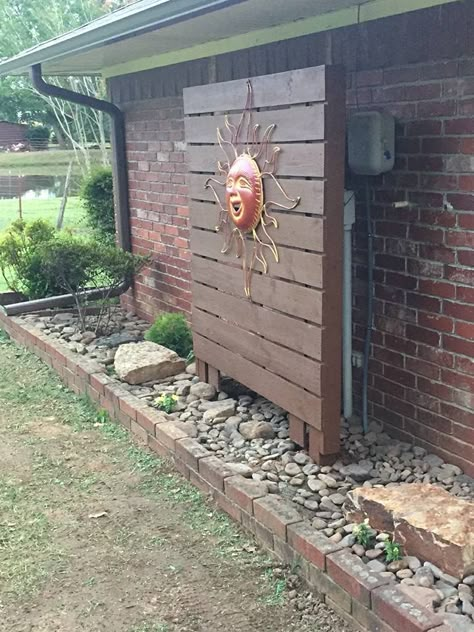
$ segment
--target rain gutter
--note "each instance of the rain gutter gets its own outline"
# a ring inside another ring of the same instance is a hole
[[[101,111],[109,115],[112,121],[111,134],[111,139],[113,159],[115,208],[116,222],[119,246],[127,252],[131,252],[130,220],[128,182],[124,115],[122,111],[113,103],[44,82],[42,74],[41,64],[35,64],[31,69],[31,79],[34,87],[40,94],[61,99]],[[72,303],[74,299],[72,293],[58,296],[7,305],[2,308],[7,317],[54,307],[63,307]],[[109,288],[102,288],[81,292],[78,297],[93,300],[120,295],[129,289],[132,280],[129,279],[113,290]]]

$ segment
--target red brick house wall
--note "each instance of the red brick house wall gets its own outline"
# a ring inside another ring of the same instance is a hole
[[[112,98],[126,110],[130,172],[130,192],[134,249],[154,254],[154,264],[137,278],[134,295],[126,298],[126,305],[151,319],[160,309],[190,311],[191,297],[188,242],[185,153],[181,94],[184,86],[243,77],[326,63],[341,63],[347,68],[347,110],[382,109],[397,117],[395,170],[369,180],[375,239],[375,315],[369,379],[369,413],[396,436],[422,445],[474,474],[474,64],[474,5],[458,3],[335,31],[171,67],[113,79],[110,83]],[[354,349],[362,350],[365,331],[366,263],[365,180],[347,176],[347,188],[355,188],[359,202],[354,233]],[[354,384],[356,409],[360,407],[360,373],[356,370]]]

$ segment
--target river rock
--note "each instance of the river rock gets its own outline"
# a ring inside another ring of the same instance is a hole
[[[181,373],[185,368],[185,361],[178,356],[175,352],[161,345],[148,341],[126,344],[120,346],[115,355],[114,362],[115,371],[120,379],[130,384],[140,384],[151,381],[161,379]]]
[[[415,581],[416,585],[422,587],[426,588],[430,588],[434,585],[435,579],[433,574],[430,568],[426,567],[422,567],[417,569],[415,573]]]
[[[474,503],[454,497],[443,489],[433,485],[410,483],[395,487],[369,488],[362,487],[349,492],[345,508],[345,514],[348,521],[360,523],[367,519],[373,528],[391,533],[395,541],[401,544],[405,553],[414,555],[431,561],[446,573],[456,577],[462,577],[474,572]]]
[[[216,391],[215,387],[211,385],[204,382],[197,382],[190,387],[190,394],[196,396],[201,399],[212,400],[216,395]]]
[[[272,425],[268,422],[263,421],[259,420],[253,420],[246,422],[242,422],[239,427],[239,431],[242,436],[247,440],[258,439],[273,439],[275,435]]]
[[[212,402],[213,406],[209,406],[205,411],[203,415],[203,422],[211,424],[223,422],[230,417],[234,415],[235,409],[235,400],[230,399],[216,402]]]
[[[121,345],[133,343],[138,341],[139,337],[130,333],[126,331],[115,333],[108,336],[101,337],[96,339],[95,343],[97,347],[101,347],[112,348],[117,347]]]

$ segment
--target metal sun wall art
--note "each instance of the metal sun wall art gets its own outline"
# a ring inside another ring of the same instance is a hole
[[[277,158],[282,148],[271,145],[271,137],[277,125],[273,124],[268,126],[260,137],[260,124],[252,125],[252,85],[248,80],[246,105],[235,127],[225,115],[225,125],[228,137],[224,137],[220,129],[216,131],[219,145],[226,157],[225,162],[217,161],[218,172],[226,177],[224,183],[212,177],[206,181],[205,187],[211,189],[220,209],[216,231],[224,234],[224,243],[221,253],[230,253],[235,243],[237,258],[241,258],[244,275],[244,289],[246,297],[251,298],[251,280],[255,265],[259,262],[264,274],[269,270],[265,252],[269,250],[275,261],[279,261],[278,249],[269,231],[271,227],[278,228],[278,220],[269,213],[272,207],[287,210],[293,209],[300,203],[300,198],[290,198],[276,178]],[[287,204],[265,199],[264,186],[265,177],[273,181]],[[225,188],[225,204],[221,200],[214,185]]]

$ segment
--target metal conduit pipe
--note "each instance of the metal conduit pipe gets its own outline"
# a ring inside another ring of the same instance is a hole
[[[75,103],[107,113],[112,118],[111,136],[113,157],[114,187],[114,193],[116,213],[116,221],[119,246],[124,250],[131,252],[128,180],[126,154],[125,126],[123,112],[113,103],[92,97],[67,89],[47,83],[43,80],[41,64],[31,66],[30,76],[34,87],[41,94],[54,97]],[[58,296],[3,306],[2,310],[9,316],[32,312],[53,307],[63,307],[72,303],[73,297],[70,293]],[[94,300],[102,298],[108,294],[108,287],[91,290],[87,290],[81,295],[89,300]],[[117,287],[109,296],[118,296],[125,292],[130,286],[130,280]]]

